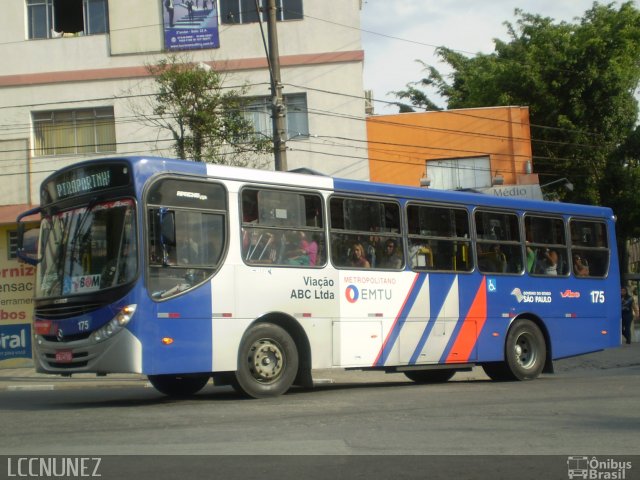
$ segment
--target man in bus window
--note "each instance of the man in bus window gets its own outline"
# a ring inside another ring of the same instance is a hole
[[[398,269],[402,267],[402,255],[398,253],[397,245],[395,239],[388,239],[385,244],[385,249],[378,263],[378,267],[386,269]]]
[[[573,259],[573,268],[575,276],[589,276],[589,267],[587,261],[577,254],[574,254]]]

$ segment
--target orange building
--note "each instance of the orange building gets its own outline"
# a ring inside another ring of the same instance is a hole
[[[367,118],[367,129],[369,149],[370,179],[374,181],[415,186],[429,184],[432,188],[453,189],[471,188],[486,191],[494,186],[533,185],[538,185],[538,176],[532,173],[532,160],[529,112],[527,107],[510,106],[502,107],[482,108],[372,116]]]

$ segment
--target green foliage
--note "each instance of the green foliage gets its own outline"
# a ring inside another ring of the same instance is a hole
[[[426,66],[426,78],[407,85],[407,89],[396,93],[399,98],[409,100],[414,108],[433,109],[434,104],[427,93],[414,91],[421,87],[445,99],[449,108],[464,108],[506,105],[529,106],[535,171],[541,175],[542,183],[561,177],[568,177],[576,187],[573,193],[562,192],[567,200],[581,203],[602,204],[614,207],[619,218],[620,234],[627,237],[638,224],[640,208],[639,136],[635,128],[638,118],[638,103],[635,96],[640,80],[640,12],[631,1],[618,6],[594,4],[576,23],[556,22],[552,19],[516,10],[516,24],[505,23],[510,41],[494,40],[496,50],[490,54],[479,54],[471,58],[447,48],[438,48],[437,55],[454,70],[447,79],[434,68]]]
[[[223,78],[219,73],[209,67],[193,63],[183,57],[172,55],[147,68],[156,79],[157,93],[152,101],[153,116],[144,116],[146,121],[161,129],[168,130],[173,137],[175,154],[180,158],[198,161],[259,168],[267,165],[269,161],[265,154],[272,152],[272,143],[270,139],[255,132],[252,122],[244,115],[246,89],[223,89]]]

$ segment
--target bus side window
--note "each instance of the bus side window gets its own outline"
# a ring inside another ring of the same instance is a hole
[[[522,250],[520,240],[519,220],[517,214],[476,210],[475,215],[477,242],[476,246],[479,270],[483,273],[503,273],[518,274],[522,273],[524,264],[522,257]]]
[[[330,215],[331,254],[334,265],[340,268],[373,268],[398,270],[403,268],[405,256],[401,239],[400,210],[397,202],[389,201],[373,200],[361,198],[346,198],[334,196],[330,201]],[[387,241],[395,242],[393,258],[385,258]]]
[[[326,258],[325,250],[326,246],[323,225],[323,216],[322,199],[318,194],[272,189],[258,189],[246,187],[242,191],[242,229],[242,258],[247,264],[310,267],[323,266]]]
[[[575,219],[571,219],[569,223],[572,243],[571,249],[573,269],[574,275],[580,277],[602,277],[606,276],[609,268],[610,256],[610,251],[608,245],[606,224],[604,222]]]
[[[149,205],[148,214],[148,246],[149,264],[147,282],[148,291],[154,299],[164,300],[188,290],[204,282],[214,275],[224,252],[226,241],[226,233],[227,193],[222,185],[206,181],[202,182],[168,177],[159,179],[150,188],[146,199]],[[191,192],[192,195],[175,195],[175,192]]]
[[[568,254],[564,220],[560,218],[556,218],[531,215],[525,215],[525,230],[527,261],[527,270],[532,274],[565,276],[570,273],[571,267]]]
[[[409,255],[411,267],[415,270],[428,270],[469,272],[473,267],[473,262],[470,253],[470,235],[468,214],[466,209],[442,206],[409,204],[407,208]]]

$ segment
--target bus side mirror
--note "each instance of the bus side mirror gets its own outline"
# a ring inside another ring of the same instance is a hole
[[[31,265],[37,265],[42,259],[38,257],[38,242],[40,227],[27,228],[26,224],[21,220],[24,218],[36,214],[41,213],[40,207],[24,212],[17,217],[17,257],[21,260]]]

